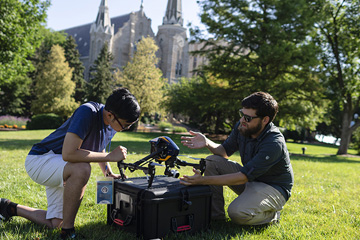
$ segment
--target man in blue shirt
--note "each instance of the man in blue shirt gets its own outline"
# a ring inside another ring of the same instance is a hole
[[[217,144],[210,140],[200,133],[190,131],[191,137],[182,137],[184,146],[194,149],[206,147],[215,155],[207,157],[205,175],[201,176],[200,172],[194,169],[195,176],[182,176],[182,185],[211,185],[213,194],[212,209],[212,219],[225,219],[223,188],[224,184],[239,195],[228,207],[228,213],[233,222],[243,225],[260,225],[279,221],[280,211],[290,196],[294,178],[289,156],[284,137],[278,129],[272,122],[278,111],[278,105],[276,101],[270,94],[262,92],[256,92],[242,100],[242,109],[239,110],[240,120],[235,126],[228,138],[221,144]],[[236,150],[240,152],[242,165],[228,159]]]
[[[113,151],[106,153],[105,149],[113,137],[115,133],[128,129],[131,125],[137,121],[140,115],[140,107],[134,95],[126,88],[118,88],[108,98],[105,105],[93,102],[82,104],[65,123],[43,140],[33,146],[28,155],[25,162],[26,171],[34,181],[46,187],[48,206],[47,211],[32,208],[14,203],[6,199],[0,198],[0,219],[7,220],[14,216],[20,216],[39,224],[54,228],[62,227],[61,235],[63,239],[75,237],[74,223],[77,212],[80,206],[91,171],[90,162],[98,162],[101,169],[105,176],[116,178],[121,177],[112,172],[109,163],[121,161],[127,157],[127,148],[118,145]]]

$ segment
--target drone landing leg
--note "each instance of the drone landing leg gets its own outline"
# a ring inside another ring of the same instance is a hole
[[[150,178],[148,180],[148,188],[151,188],[154,178],[155,174],[155,166],[151,165],[151,163],[149,163],[148,168],[148,172],[150,176]]]

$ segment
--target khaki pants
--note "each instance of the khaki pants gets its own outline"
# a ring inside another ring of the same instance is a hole
[[[268,223],[278,219],[279,215],[278,211],[282,209],[286,202],[285,198],[278,190],[267,184],[260,182],[248,182],[243,185],[229,186],[229,188],[239,195],[237,198],[232,201],[228,208],[229,217],[236,223],[243,225],[258,225]],[[208,176],[221,175],[239,172],[242,167],[239,163],[215,155],[207,156],[205,175]],[[212,219],[224,219],[225,217],[224,205],[223,186],[210,186],[213,193],[212,202]]]

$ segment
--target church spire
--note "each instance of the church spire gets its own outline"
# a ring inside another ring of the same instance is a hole
[[[182,11],[181,4],[182,4],[181,0],[168,0],[166,14],[165,12],[165,16],[163,19],[163,25],[178,25],[183,26]]]
[[[98,26],[100,25],[104,27],[109,26],[111,25],[110,20],[108,5],[108,1],[106,0],[101,0],[101,2],[99,8],[98,14],[96,20],[96,26]]]

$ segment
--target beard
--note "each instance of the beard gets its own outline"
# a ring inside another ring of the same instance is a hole
[[[256,134],[262,129],[262,124],[260,120],[259,123],[255,126],[251,128],[248,128],[246,129],[241,126],[241,124],[239,125],[238,129],[241,135],[242,135],[246,137],[251,137],[251,135]]]

